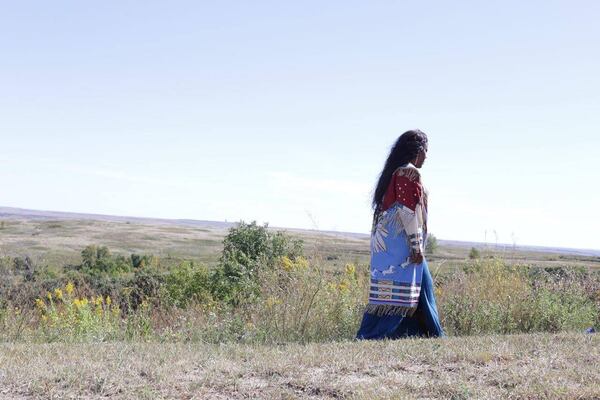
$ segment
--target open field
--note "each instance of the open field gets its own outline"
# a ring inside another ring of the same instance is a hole
[[[214,272],[223,271],[223,240],[232,224],[201,221],[175,221],[64,214],[7,213],[0,208],[0,256],[4,258],[4,290],[13,302],[0,306],[0,399],[60,398],[185,399],[500,399],[600,399],[600,336],[581,332],[592,325],[598,327],[600,258],[595,254],[545,252],[529,249],[479,245],[482,259],[475,262],[467,260],[471,244],[441,241],[435,253],[428,256],[436,284],[439,311],[449,338],[369,342],[351,342],[362,314],[368,279],[369,242],[367,235],[293,230],[287,233],[304,241],[304,258],[278,258],[271,275],[262,275],[259,297],[236,309],[204,285]],[[153,254],[160,258],[160,270],[150,265],[97,275],[83,264],[82,249],[91,244],[108,246],[114,254]],[[542,268],[522,274],[527,269],[515,266],[559,267],[553,276]],[[9,257],[30,258],[37,274],[29,274],[29,267]],[[89,285],[67,289],[66,280],[74,277]],[[185,259],[209,266],[186,267]],[[116,304],[120,297],[120,306],[108,304],[107,289]],[[497,335],[514,332],[539,332],[526,335]],[[138,298],[137,309],[125,307]],[[167,303],[177,298],[191,303]],[[193,291],[181,297],[180,288]],[[151,285],[157,279],[163,291]]]
[[[53,266],[79,263],[81,250],[89,244],[105,245],[115,253],[141,253],[158,255],[166,265],[174,265],[183,260],[193,260],[211,265],[218,261],[222,247],[222,241],[232,224],[220,222],[179,220],[164,220],[46,212],[0,208],[0,255],[31,257],[35,264]],[[369,258],[369,239],[367,235],[347,233],[296,230],[290,229],[289,233],[304,240],[307,255],[320,258],[333,267],[341,267],[347,263],[366,264]],[[510,263],[544,266],[582,266],[600,269],[600,252],[592,251],[585,255],[574,253],[559,253],[549,248],[547,252],[525,248],[488,244],[475,244],[481,251],[483,256],[499,256]],[[471,244],[440,240],[440,245],[435,254],[428,257],[432,271],[437,271],[440,266],[444,269],[452,269],[462,264],[468,257]]]
[[[4,222],[0,229],[0,256],[30,256],[36,264],[54,266],[80,262],[80,251],[89,244],[105,245],[115,253],[129,254],[134,253],[154,254],[167,263],[175,264],[182,260],[192,260],[211,264],[216,262],[222,250],[222,241],[230,227],[235,225],[216,222],[137,219],[88,216],[84,218],[76,214],[49,214],[9,213],[0,211],[0,221]],[[365,235],[356,235],[294,230],[289,232],[305,240],[307,252],[320,255],[331,260],[338,260],[341,265],[347,262],[363,262],[368,259],[368,240]]]
[[[0,344],[0,399],[50,398],[193,399],[213,398],[220,399],[499,399],[600,399],[600,338],[596,335],[572,334],[534,334],[528,335],[471,337],[435,340],[415,339],[389,342],[343,342],[322,344],[271,346],[141,343],[54,344]]]

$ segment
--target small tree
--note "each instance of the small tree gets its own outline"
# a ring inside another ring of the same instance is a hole
[[[219,266],[212,275],[213,286],[215,297],[226,299],[236,304],[236,297],[249,298],[259,294],[259,275],[264,271],[272,269],[280,258],[284,256],[294,259],[303,253],[303,241],[293,238],[282,232],[274,232],[268,230],[268,225],[259,226],[255,221],[249,224],[242,221],[238,226],[230,230],[223,243],[224,247]]]
[[[92,275],[106,274],[113,275],[125,272],[129,272],[132,268],[131,260],[121,255],[112,256],[107,246],[88,245],[81,253],[82,262],[80,269]]]
[[[438,247],[438,243],[437,239],[433,234],[429,234],[427,237],[427,242],[425,250],[426,254],[431,255],[433,255],[436,251]]]
[[[480,257],[480,252],[477,248],[473,247],[472,247],[469,253],[469,258],[473,260],[475,259],[479,259]]]

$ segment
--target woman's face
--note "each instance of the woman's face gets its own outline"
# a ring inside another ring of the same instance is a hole
[[[420,150],[416,158],[415,163],[415,167],[420,168],[421,168],[425,161],[427,157],[427,146],[425,146],[423,150]]]

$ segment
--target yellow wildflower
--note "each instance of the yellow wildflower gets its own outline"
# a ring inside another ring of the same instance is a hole
[[[40,298],[35,299],[36,307],[40,309],[45,309],[46,306],[44,301]]]
[[[106,300],[105,301],[108,306],[110,306],[112,301],[111,300],[110,296],[106,296]]]
[[[103,301],[103,300],[102,296],[98,296],[97,298],[96,296],[95,302],[94,300],[96,306],[98,306],[102,305]]]
[[[271,296],[267,298],[266,303],[267,308],[272,308],[274,305],[281,304],[281,300],[276,297],[272,296]]]
[[[82,304],[80,300],[81,299],[76,298],[73,302],[73,304],[76,308],[80,308]]]
[[[49,301],[52,301],[52,294],[51,292],[47,292],[47,297]]]
[[[59,300],[62,300],[63,298],[63,293],[61,289],[60,288],[56,288],[54,291],[54,293],[55,297]]]
[[[303,257],[298,257],[296,260],[296,264],[299,270],[300,269],[307,269],[309,264],[307,259]]]
[[[82,298],[81,301],[81,305],[84,307],[88,305],[88,299],[86,298]]]
[[[292,261],[289,257],[285,256],[284,255],[281,259],[282,268],[286,271],[290,271],[293,269],[294,265]]]
[[[69,281],[66,285],[65,288],[66,293],[70,296],[71,295],[72,295],[74,291],[74,287],[73,283]]]
[[[345,279],[341,282],[339,283],[338,288],[340,291],[344,292],[348,290],[349,288],[349,282]]]
[[[355,265],[353,264],[346,264],[345,269],[346,275],[353,276],[355,275],[356,269]]]

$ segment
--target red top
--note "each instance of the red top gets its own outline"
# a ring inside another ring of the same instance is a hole
[[[417,203],[419,203],[423,193],[423,189],[418,177],[413,180],[396,172],[394,173],[384,196],[382,204],[382,212],[393,206],[397,202],[415,211]]]

